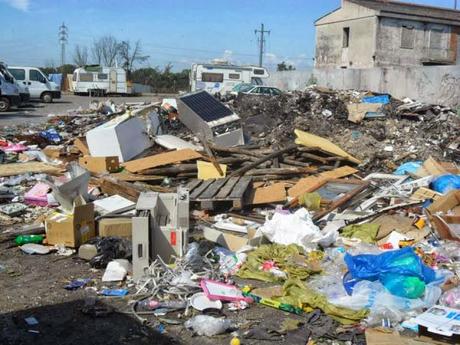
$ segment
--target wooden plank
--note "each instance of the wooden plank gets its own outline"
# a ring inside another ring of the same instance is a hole
[[[199,199],[209,199],[213,198],[225,183],[227,182],[226,179],[217,179],[205,192],[200,195]]]
[[[226,178],[227,182],[224,186],[215,197],[217,199],[224,199],[229,195],[233,188],[236,184],[240,178],[238,177],[234,177],[230,178]]]
[[[252,178],[248,176],[244,176],[239,180],[237,184],[233,189],[229,197],[230,198],[241,199],[244,195],[245,193],[252,181]]]
[[[192,160],[202,158],[201,154],[193,150],[189,149],[184,149],[182,150],[172,151],[158,154],[151,156],[127,162],[122,165],[129,171],[134,173],[139,172],[143,170],[151,169],[156,167],[176,163],[183,161]]]
[[[164,176],[148,175],[144,175],[134,174],[127,172],[123,172],[119,173],[114,173],[109,175],[117,180],[124,181],[162,181],[164,178]]]
[[[0,176],[3,177],[11,176],[20,175],[27,173],[42,173],[56,175],[60,174],[63,170],[54,166],[41,162],[29,162],[25,163],[16,163],[0,164]]]
[[[115,179],[111,178],[103,178],[98,180],[102,191],[102,192],[109,195],[119,195],[132,201],[136,203],[141,192],[132,183],[123,181],[119,181]]]
[[[190,181],[189,181],[185,187],[185,188],[189,190],[189,194],[190,193],[204,181],[198,179],[194,179]]]
[[[216,180],[211,179],[211,180],[204,181],[199,187],[194,190],[190,196],[191,201],[192,200],[195,200]]]
[[[292,197],[297,197],[301,195],[311,188],[311,187],[323,182],[328,179],[335,179],[351,175],[359,171],[349,166],[345,166],[334,170],[321,173],[319,175],[311,176],[302,179],[298,181],[296,185],[295,185],[288,191],[288,195]]]

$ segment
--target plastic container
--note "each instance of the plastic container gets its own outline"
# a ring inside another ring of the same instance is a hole
[[[42,235],[19,235],[21,236],[17,236],[15,240],[16,245],[21,246],[25,244],[31,243],[40,244],[43,242],[44,238],[44,236]]]

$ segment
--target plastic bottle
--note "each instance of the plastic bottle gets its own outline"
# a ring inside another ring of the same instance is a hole
[[[144,301],[139,301],[137,304],[137,310],[141,311],[145,311],[157,309],[158,308],[160,303],[158,301],[150,300],[142,300]]]
[[[21,236],[17,236],[15,240],[16,245],[20,246],[25,244],[30,243],[40,244],[43,242],[44,238],[44,236],[42,235],[19,235]]]

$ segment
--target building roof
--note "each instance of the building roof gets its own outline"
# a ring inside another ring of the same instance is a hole
[[[417,4],[404,2],[384,0],[347,0],[347,1],[375,10],[380,11],[382,15],[385,14],[398,14],[421,17],[424,17],[428,19],[437,19],[443,21],[447,20],[459,22],[460,24],[460,11],[458,10],[439,7],[432,6],[428,6]]]

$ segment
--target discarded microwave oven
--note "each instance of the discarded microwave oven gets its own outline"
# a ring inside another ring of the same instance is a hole
[[[150,265],[150,260],[155,260],[158,256],[168,264],[172,256],[181,257],[185,254],[188,241],[189,217],[189,193],[187,189],[182,188],[178,188],[177,193],[163,193],[149,192],[141,193],[136,206],[137,214],[132,220],[133,276],[134,280],[138,280],[144,275],[145,271]]]
[[[234,113],[221,102],[207,92],[202,90],[194,93],[190,93],[179,97],[178,102],[179,119],[183,123],[196,134],[207,140],[211,141],[218,145],[225,146],[236,146],[244,144],[244,139],[240,116]]]

